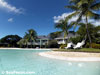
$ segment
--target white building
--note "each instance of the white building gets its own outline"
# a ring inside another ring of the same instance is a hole
[[[69,38],[78,36],[79,35],[72,31],[69,31],[68,37],[67,35],[64,39],[64,35],[63,35],[54,39],[58,41],[56,42],[59,44],[66,44],[66,42],[68,39]]]

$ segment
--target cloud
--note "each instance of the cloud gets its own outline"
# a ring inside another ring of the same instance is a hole
[[[93,24],[97,26],[100,26],[100,20],[96,21],[93,21]]]
[[[69,13],[64,13],[60,16],[54,16],[53,19],[54,19],[54,23],[58,23],[60,20],[64,20],[67,16],[75,12],[71,12]],[[69,21],[69,22],[74,21],[79,17],[77,15],[76,17],[72,17]]]
[[[0,8],[1,8],[8,11],[8,12],[12,12],[19,13],[19,14],[23,13],[22,10],[23,9],[17,9],[16,7],[9,4],[4,0],[0,0]]]
[[[64,13],[60,16],[55,16],[53,17],[54,21],[54,23],[59,23],[60,20],[64,20],[67,16],[75,12],[71,12],[69,13]],[[89,19],[89,23],[90,22],[95,25],[97,26],[100,25],[100,20],[96,21],[92,19]],[[71,18],[68,22],[69,23],[73,21],[76,21],[78,18],[78,16],[75,16]],[[84,23],[85,23],[85,19],[84,21],[85,17],[82,17]]]
[[[9,18],[8,21],[9,22],[13,22],[13,18]]]

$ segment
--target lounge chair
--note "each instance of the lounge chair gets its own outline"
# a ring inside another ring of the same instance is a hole
[[[70,43],[67,43],[67,47],[64,48],[66,49],[72,49],[74,45],[71,41]]]
[[[81,47],[85,44],[85,40],[81,41],[83,42],[76,43],[78,44],[73,47],[74,49],[78,49],[83,48]]]

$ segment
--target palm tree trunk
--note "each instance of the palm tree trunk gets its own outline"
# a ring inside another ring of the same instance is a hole
[[[28,42],[26,42],[26,46],[28,49]]]
[[[66,30],[64,33],[63,44],[67,44],[66,43],[65,39],[67,35],[66,34]]]
[[[65,39],[65,43],[66,45],[69,41],[69,36],[68,36],[69,32],[66,30],[64,39]],[[67,37],[68,37],[67,41],[66,40],[65,38]]]
[[[86,15],[86,30],[89,41],[90,45],[90,49],[91,47],[91,45],[92,41],[89,33],[88,26],[88,19]]]
[[[31,43],[31,49],[33,46],[31,41]]]
[[[71,38],[68,36],[69,32],[67,34],[68,40],[67,38],[67,43],[71,41],[69,39]]]

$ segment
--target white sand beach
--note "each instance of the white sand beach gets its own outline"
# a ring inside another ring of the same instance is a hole
[[[52,52],[47,52],[39,53],[39,55],[50,58],[55,59],[65,60],[70,61],[100,61],[100,53],[91,53],[77,52],[63,52],[51,51]]]
[[[50,50],[52,49],[40,48],[0,48],[0,50],[4,50],[2,49],[6,50],[4,49],[11,50]]]

